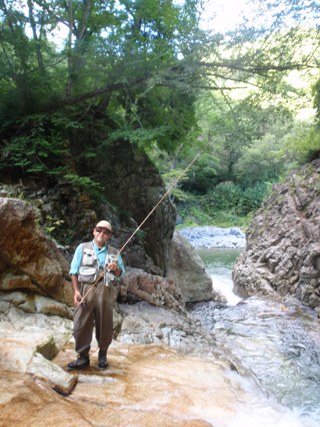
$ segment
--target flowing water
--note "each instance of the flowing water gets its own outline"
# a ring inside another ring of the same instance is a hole
[[[206,329],[215,335],[218,345],[226,347],[241,364],[255,376],[262,391],[270,398],[291,409],[294,415],[306,426],[320,426],[320,323],[313,311],[293,298],[289,298],[281,302],[266,301],[253,297],[243,300],[234,294],[232,290],[233,286],[231,275],[232,266],[241,251],[240,249],[206,249],[197,251],[206,264],[207,272],[211,275],[214,288],[219,290],[227,298],[227,304],[216,303],[212,302],[195,304],[189,312],[199,320]]]

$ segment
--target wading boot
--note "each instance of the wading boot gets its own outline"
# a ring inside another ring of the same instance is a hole
[[[108,365],[107,360],[107,358],[106,351],[103,351],[99,350],[98,359],[98,367],[101,369],[106,369]]]
[[[76,370],[77,369],[82,369],[90,366],[90,361],[89,356],[78,355],[77,359],[67,364],[68,369]]]

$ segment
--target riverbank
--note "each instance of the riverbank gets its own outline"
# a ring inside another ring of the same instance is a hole
[[[239,227],[235,227],[223,228],[211,226],[200,226],[198,227],[188,227],[180,229],[179,232],[181,234],[188,240],[193,247],[198,248],[245,248],[246,244],[246,235]]]

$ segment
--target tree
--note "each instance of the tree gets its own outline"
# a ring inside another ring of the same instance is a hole
[[[67,146],[79,157],[94,155],[97,145],[110,143],[121,136],[146,149],[154,144],[174,154],[190,144],[190,131],[196,144],[195,102],[202,90],[219,90],[227,101],[230,90],[250,85],[272,91],[278,89],[284,73],[294,68],[310,67],[314,64],[315,52],[301,55],[301,48],[310,32],[298,26],[285,27],[287,17],[281,5],[286,4],[295,19],[304,7],[308,11],[308,2],[294,1],[266,3],[267,10],[277,12],[270,26],[240,28],[231,34],[212,34],[199,30],[200,1],[187,0],[181,4],[166,0],[113,1],[106,3],[100,0],[76,0],[45,2],[38,0],[0,0],[1,35],[0,54],[1,75],[0,84],[0,115],[2,147],[6,154],[6,164],[14,163],[10,141],[18,134],[29,139],[42,127],[34,122],[44,123],[68,140]],[[234,175],[234,166],[252,131],[249,118],[234,113],[233,107],[219,118],[226,152],[226,167],[228,176]],[[55,114],[66,117],[71,125],[66,128],[61,119],[59,130],[51,119]],[[62,43],[56,44],[55,39],[62,27],[68,30]],[[86,140],[79,144],[77,128],[87,129]],[[312,4],[313,10],[317,10],[316,4]]]

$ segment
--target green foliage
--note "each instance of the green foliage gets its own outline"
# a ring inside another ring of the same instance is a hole
[[[256,211],[260,206],[265,197],[267,196],[270,190],[270,186],[263,182],[258,182],[253,186],[243,189],[238,185],[232,182],[224,182],[219,184],[215,187],[202,198],[202,205],[205,211],[209,214],[216,211],[231,212],[239,216],[245,216],[252,212]]]
[[[316,117],[318,126],[320,126],[320,78],[319,78],[314,85],[312,89],[312,91],[314,98],[314,106],[316,109]]]
[[[160,127],[154,127],[149,129],[143,128],[139,128],[135,129],[131,127],[126,129],[122,128],[115,131],[110,134],[105,142],[107,144],[111,143],[118,140],[127,140],[134,145],[142,149],[146,149],[150,145],[150,141],[156,141],[165,137],[167,132],[169,128],[168,126],[164,126]]]
[[[79,124],[57,113],[51,116],[43,115],[36,115],[28,116],[20,122],[9,123],[2,130],[2,134],[4,138],[11,133],[14,126],[17,135],[4,140],[0,160],[0,169],[17,169],[25,172],[31,174],[60,175],[65,164],[63,159],[68,157],[68,144],[67,135],[68,129],[79,128]]]
[[[188,227],[203,225],[210,225],[220,227],[229,227],[237,225],[246,228],[249,224],[251,219],[251,215],[249,214],[245,216],[244,215],[240,215],[233,211],[228,210],[210,211],[209,213],[202,208],[202,203],[197,203],[193,200],[187,204],[177,204],[178,219],[180,220],[177,226],[177,229]]]
[[[242,193],[238,204],[236,207],[236,211],[238,215],[243,215],[245,216],[256,211],[261,205],[263,201],[270,193],[271,189],[271,185],[269,185],[264,182],[257,182],[254,186],[246,188]]]
[[[294,165],[297,163],[304,163],[319,155],[320,153],[320,130],[311,123],[305,122],[296,122],[293,131],[285,137],[280,151],[283,158],[290,162]]]
[[[184,191],[180,188],[179,187],[175,187],[172,191],[172,197],[173,201],[177,204],[182,205],[185,203],[192,202],[194,198],[194,197],[191,193]]]
[[[219,170],[219,166],[217,158],[207,153],[202,153],[197,160],[197,161],[188,172],[188,180],[182,183],[182,188],[187,191],[192,192],[199,194],[205,194],[208,190],[217,179],[217,171]]]
[[[47,215],[45,219],[45,224],[44,228],[46,232],[50,235],[58,228],[65,223],[64,222],[64,221],[53,217],[49,215]]]
[[[238,205],[241,197],[242,192],[240,187],[232,182],[227,181],[222,183],[221,183],[211,189],[203,199],[206,210],[211,211],[227,210],[233,208]]]
[[[239,182],[243,185],[247,185],[251,186],[258,182],[265,181],[273,181],[277,180],[287,165],[281,157],[280,153],[282,141],[281,138],[277,139],[276,135],[267,132],[261,139],[254,141],[252,145],[243,149],[242,154],[237,163],[235,169],[235,173],[238,182]]]
[[[168,0],[147,0],[119,2],[85,1],[51,2],[13,1],[5,0],[0,3],[1,44],[0,50],[0,169],[18,171],[22,174],[43,177],[61,177],[101,197],[102,187],[92,178],[76,174],[108,144],[125,140],[148,153],[168,182],[177,177],[200,149],[204,153],[171,194],[184,210],[191,203],[191,221],[210,221],[219,212],[231,219],[254,211],[267,191],[262,183],[276,180],[285,170],[282,165],[285,158],[291,164],[308,158],[319,150],[319,135],[313,129],[295,121],[295,110],[310,103],[310,94],[284,79],[289,69],[309,69],[320,61],[316,55],[319,44],[317,31],[297,24],[304,20],[304,11],[313,12],[313,23],[318,10],[315,4],[286,0],[272,4],[260,1],[258,28],[248,26],[227,35],[205,33],[199,27],[199,11],[202,3],[198,0],[187,0],[181,3]],[[320,82],[313,89],[319,117]],[[64,39],[57,43],[61,27],[68,29]],[[191,201],[194,195],[204,195],[200,205]],[[260,25],[265,12],[272,21]],[[289,12],[294,24],[290,29]]]
[[[185,93],[178,88],[174,89],[157,87],[142,98],[140,98],[137,104],[137,112],[143,127],[150,126],[154,128],[160,128],[163,132],[158,134],[155,140],[160,149],[173,153],[175,148],[179,144],[183,143],[187,136],[188,131],[196,126],[195,115],[193,106],[195,99],[192,95]]]
[[[232,182],[223,182],[214,187],[205,195],[199,197],[186,192],[184,194],[184,199],[177,199],[176,204],[178,213],[179,223],[178,228],[187,226],[206,225],[212,225],[222,227],[228,227],[236,225],[246,228],[249,224],[254,213],[261,205],[262,201],[270,194],[271,189],[271,185],[261,182],[257,183],[253,186],[243,189],[238,185]]]
[[[103,187],[100,183],[96,182],[90,178],[85,176],[81,176],[74,174],[70,174],[70,173],[64,175],[64,179],[65,179],[75,185],[81,187],[90,194],[93,195],[98,194],[103,191]]]
[[[185,227],[206,224],[211,224],[212,222],[212,218],[207,214],[203,211],[199,205],[193,202],[193,203],[186,205],[183,206],[178,204],[178,216],[183,222],[182,226]]]

